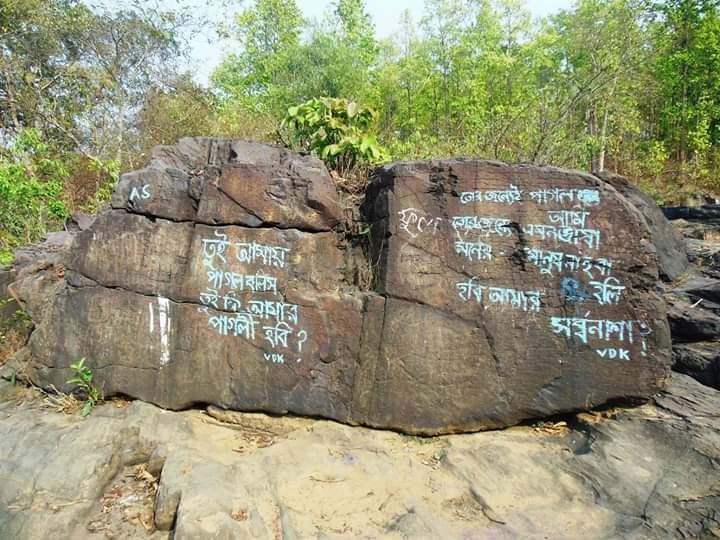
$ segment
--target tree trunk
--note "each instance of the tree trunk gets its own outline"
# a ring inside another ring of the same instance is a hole
[[[594,102],[586,111],[587,129],[588,134],[591,140],[591,144],[589,160],[589,167],[591,172],[595,173],[599,172],[598,165],[598,156],[595,149],[595,141],[597,134],[597,106]]]
[[[609,114],[607,108],[604,112],[600,135],[600,145],[598,149],[597,162],[597,170],[592,172],[596,173],[601,172],[605,169],[604,165],[605,161],[606,147],[606,137],[608,121]]]
[[[3,74],[6,82],[6,90],[8,101],[8,106],[14,134],[18,132],[20,128],[20,124],[17,111],[17,106],[16,97],[12,81],[12,80],[6,70]]]

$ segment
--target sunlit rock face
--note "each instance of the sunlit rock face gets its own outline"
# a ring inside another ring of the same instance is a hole
[[[663,386],[670,359],[670,342],[664,304],[654,292],[659,267],[646,217],[610,184],[584,173],[473,160],[398,163],[382,167],[371,180],[361,209],[369,233],[349,242],[342,223],[347,206],[320,160],[278,147],[241,141],[196,138],[158,149],[147,168],[122,176],[109,209],[74,234],[70,245],[45,264],[25,264],[11,287],[37,326],[17,361],[38,384],[62,386],[72,373],[69,365],[84,356],[106,396],[124,393],[174,410],[207,403],[230,409],[302,414],[416,433],[433,434],[507,426],[527,419],[587,408],[618,399],[648,397]],[[359,260],[373,271],[373,290],[360,290],[352,277]]]
[[[630,396],[650,395],[660,387],[667,371],[669,336],[663,304],[654,291],[658,270],[646,220],[613,187],[594,176],[552,168],[541,168],[475,160],[399,163],[382,168],[368,192],[365,208],[372,226],[372,259],[377,263],[380,280],[377,289],[387,300],[377,363],[384,371],[380,380],[392,381],[405,391],[383,393],[382,406],[373,411],[389,423],[398,415],[420,423],[433,408],[444,426],[506,425],[531,416],[541,416]]]

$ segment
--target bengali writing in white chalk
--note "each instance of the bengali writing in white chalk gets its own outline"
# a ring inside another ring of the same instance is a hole
[[[263,349],[263,360],[276,364],[299,362],[309,336],[302,324],[300,306],[284,301],[279,289],[278,279],[268,273],[273,269],[285,269],[289,262],[290,248],[253,242],[231,242],[226,233],[215,229],[213,236],[201,239],[202,249],[200,254],[207,277],[207,288],[198,296],[202,306],[199,310],[207,315],[208,324],[221,336],[231,336],[249,341]]]
[[[459,192],[459,214],[443,218],[413,207],[398,210],[398,233],[413,240],[426,235],[451,234],[454,238],[454,252],[475,269],[491,263],[498,257],[498,243],[516,235],[524,237],[526,244],[519,253],[525,264],[536,268],[549,287],[557,287],[561,299],[576,312],[577,316],[570,317],[548,312],[547,330],[568,340],[592,347],[599,358],[630,362],[634,350],[644,357],[648,351],[646,339],[651,332],[649,325],[642,320],[610,320],[592,316],[593,311],[602,311],[603,307],[617,305],[626,297],[627,289],[613,273],[616,262],[598,252],[604,247],[602,231],[592,226],[593,210],[601,204],[601,190],[589,187],[575,188],[549,187],[528,191],[510,183],[506,188]],[[476,303],[484,309],[511,309],[532,316],[550,310],[542,301],[548,293],[547,287],[524,290],[498,283],[488,283],[476,275],[456,283],[454,292],[462,302]],[[534,205],[546,218],[541,222],[519,223],[508,217],[498,216],[505,207],[509,216],[515,207],[523,204]],[[478,211],[484,208],[493,208],[491,216]]]

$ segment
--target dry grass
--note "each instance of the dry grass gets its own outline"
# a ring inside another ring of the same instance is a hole
[[[27,333],[25,330],[16,328],[10,328],[6,330],[0,329],[0,366],[4,365],[12,356],[24,346],[27,340]]]
[[[246,521],[249,517],[249,511],[245,508],[235,509],[230,515],[230,517],[236,521]]]
[[[352,281],[360,290],[367,291],[374,289],[376,272],[370,259],[370,250],[369,241],[370,225],[366,223],[360,212],[360,207],[364,200],[366,190],[371,174],[375,167],[371,165],[361,165],[346,170],[330,172],[331,177],[340,195],[343,207],[343,220],[340,231],[344,234],[346,247],[359,249],[365,255],[354,257],[352,267]]]
[[[101,171],[96,170],[97,168],[89,158],[80,157],[74,165],[71,175],[64,184],[63,191],[63,195],[71,212],[85,209],[91,204],[99,190],[108,182],[108,175]]]
[[[0,366],[2,366],[26,344],[33,326],[31,320],[19,308],[13,315],[6,319],[0,319]],[[3,300],[0,304],[1,307],[12,300]]]
[[[353,236],[363,234],[367,226],[360,214],[360,208],[365,196],[365,189],[368,183],[372,168],[369,166],[359,166],[352,169],[341,172],[331,170],[330,175],[336,187],[340,193],[343,204],[344,223],[343,224],[345,230]]]
[[[28,378],[26,374],[17,372],[14,377],[15,390],[10,399],[14,402],[16,406],[30,405],[38,406],[51,411],[70,415],[78,413],[84,403],[73,396],[60,391],[55,387],[51,385],[48,391],[36,385]]]
[[[90,521],[87,527],[89,532],[96,533],[104,533],[105,539],[126,538],[142,538],[147,537],[155,531],[154,516],[154,502],[158,487],[158,479],[148,471],[147,464],[143,464],[125,467],[111,483],[111,487],[106,491],[102,498],[100,511]]]
[[[72,395],[59,391],[55,386],[51,385],[49,392],[38,387],[35,387],[44,395],[43,402],[44,407],[57,413],[70,414],[77,414],[83,403]]]
[[[14,377],[14,383],[24,390],[19,392],[16,401],[16,405],[32,402],[39,403],[45,409],[58,413],[71,415],[79,412],[84,403],[72,395],[62,392],[52,385],[47,390],[35,384],[25,373],[17,372]]]
[[[564,435],[569,434],[570,430],[566,421],[552,422],[548,422],[540,421],[533,425],[534,431],[541,433],[553,435]]]

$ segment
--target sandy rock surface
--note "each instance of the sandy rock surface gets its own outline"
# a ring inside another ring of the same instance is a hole
[[[0,538],[26,539],[49,538],[174,538],[178,540],[216,538],[458,538],[466,539],[559,538],[712,538],[720,536],[720,393],[683,375],[674,375],[668,390],[649,403],[635,408],[568,417],[549,423],[471,434],[423,438],[338,424],[330,421],[226,412],[222,410],[169,412],[141,402],[109,402],[96,409],[88,419],[50,411],[27,390],[0,381]]]

